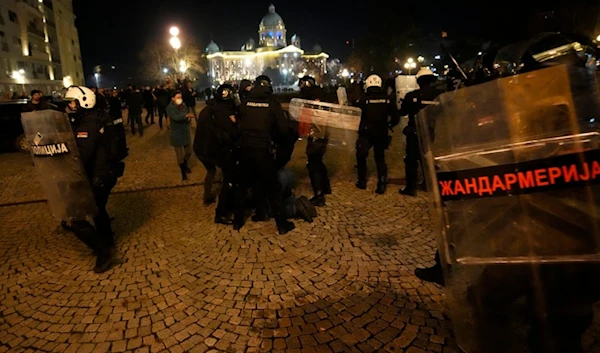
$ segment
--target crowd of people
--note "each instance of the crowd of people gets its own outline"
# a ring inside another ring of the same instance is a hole
[[[252,212],[251,221],[264,222],[274,218],[279,234],[283,235],[294,229],[293,219],[302,219],[311,223],[317,215],[317,208],[326,206],[325,196],[332,193],[327,167],[323,159],[330,141],[326,126],[310,125],[306,146],[307,164],[313,195],[296,197],[293,192],[294,174],[286,166],[290,160],[299,136],[298,123],[292,120],[274,97],[270,78],[262,75],[253,82],[244,79],[237,88],[228,84],[221,85],[200,112],[196,111],[196,93],[191,82],[174,83],[169,81],[154,88],[147,86],[140,89],[132,85],[122,91],[72,86],[65,95],[66,111],[72,124],[82,162],[90,183],[99,213],[92,224],[85,220],[63,223],[64,227],[72,231],[95,252],[97,259],[95,272],[105,272],[114,261],[114,242],[110,219],[106,207],[110,193],[124,171],[124,160],[128,154],[123,111],[127,107],[128,113],[126,121],[132,134],[143,136],[144,125],[155,124],[155,116],[162,130],[164,117],[169,130],[170,140],[183,180],[187,180],[190,171],[189,161],[193,152],[206,168],[203,201],[206,206],[217,202],[214,221],[218,224],[232,225],[235,230],[240,230]],[[364,94],[354,104],[361,108],[362,114],[356,145],[358,175],[357,188],[366,189],[367,178],[366,159],[372,147],[374,151],[378,177],[376,193],[385,194],[387,183],[387,169],[384,152],[389,146],[388,131],[399,123],[400,114],[409,115],[409,126],[404,132],[407,136],[407,187],[400,192],[415,196],[418,153],[408,153],[418,148],[414,128],[414,117],[422,105],[421,99],[407,100],[398,111],[394,98],[383,90],[381,77],[372,74],[365,81]],[[300,79],[300,97],[309,101],[326,102],[329,96],[312,77],[306,76]],[[32,111],[47,109],[40,92],[35,91],[25,110]],[[432,71],[422,70],[419,74],[419,83],[424,87],[435,80]],[[217,196],[213,189],[217,168],[221,169],[223,180]],[[193,138],[190,124],[195,121],[196,129]],[[147,116],[141,117],[145,108]]]

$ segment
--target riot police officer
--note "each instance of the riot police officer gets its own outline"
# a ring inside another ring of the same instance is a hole
[[[361,108],[362,114],[359,129],[359,135],[356,145],[356,154],[358,170],[358,180],[355,186],[360,189],[366,189],[367,167],[366,159],[372,146],[373,148],[377,167],[378,181],[376,193],[381,194],[385,193],[387,182],[387,166],[385,160],[385,151],[389,146],[391,139],[388,135],[388,130],[399,124],[399,117],[394,100],[390,98],[382,88],[382,79],[376,75],[372,75],[367,78],[365,86],[367,91],[358,101],[355,105]]]
[[[113,263],[115,255],[113,234],[110,219],[107,212],[106,207],[111,190],[115,185],[118,174],[112,161],[111,142],[110,129],[105,128],[102,113],[96,108],[96,96],[93,91],[85,87],[73,86],[65,93],[65,100],[70,101],[66,109],[70,119],[83,166],[91,186],[98,213],[94,220],[95,228],[88,221],[75,221],[69,227],[77,237],[95,252],[97,259],[94,269],[96,273],[106,272]]]
[[[234,99],[234,87],[228,84],[225,84],[218,87],[215,97],[215,103],[211,107],[213,126],[213,139],[217,146],[217,152],[219,164],[222,170],[223,177],[222,186],[220,193],[216,210],[215,223],[226,224],[231,224],[232,220],[228,218],[233,211],[233,188],[235,181],[235,161],[233,157],[233,152],[237,136],[237,108]]]
[[[275,159],[276,151],[274,144],[278,135],[289,133],[290,124],[279,102],[272,98],[273,89],[270,78],[264,75],[258,77],[247,99],[240,107],[239,138],[238,148],[239,158],[239,176],[235,196],[234,229],[238,230],[242,228],[244,223],[244,203],[247,189],[252,186],[256,196],[257,204],[256,213],[253,217],[253,221],[263,221],[268,218],[266,212],[270,205],[280,234],[285,234],[294,229],[294,224],[286,220],[281,208],[281,194],[277,179],[277,167]]]
[[[404,160],[405,164],[406,182],[406,187],[399,192],[402,194],[412,196],[417,196],[418,178],[418,168],[421,158],[416,127],[416,117],[420,110],[431,104],[435,104],[434,100],[441,92],[432,85],[438,80],[429,68],[423,68],[417,72],[417,82],[420,89],[408,93],[403,100],[400,111],[400,116],[408,115],[409,119],[408,123],[403,132],[406,137],[406,151]]]
[[[331,188],[327,168],[323,162],[323,158],[326,152],[328,142],[326,128],[325,126],[316,126],[312,125],[306,149],[307,159],[307,167],[314,195],[310,202],[316,206],[325,206],[325,194],[331,194]],[[315,78],[308,76],[303,76],[299,81],[301,92],[301,98],[314,101],[325,101],[325,94],[322,88],[316,85]]]

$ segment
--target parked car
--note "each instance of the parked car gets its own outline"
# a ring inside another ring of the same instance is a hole
[[[29,153],[29,144],[25,136],[21,122],[21,115],[24,106],[28,103],[28,99],[19,99],[15,100],[0,101],[0,144],[3,150],[16,150]],[[52,107],[56,109],[54,104],[50,103]]]

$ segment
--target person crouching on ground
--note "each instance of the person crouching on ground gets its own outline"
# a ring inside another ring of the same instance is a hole
[[[192,152],[191,142],[190,121],[196,117],[192,113],[188,113],[188,109],[184,103],[181,92],[177,91],[173,93],[171,101],[167,108],[167,113],[170,119],[171,124],[170,129],[170,141],[175,150],[183,181],[187,180],[187,174],[192,172],[187,164]]]

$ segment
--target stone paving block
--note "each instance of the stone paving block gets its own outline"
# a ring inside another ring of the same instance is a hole
[[[417,341],[426,351],[455,346],[441,291],[438,287],[421,283],[412,273],[415,267],[431,265],[437,246],[427,202],[422,195],[416,198],[401,197],[391,184],[386,195],[374,195],[374,164],[369,160],[370,178],[367,191],[354,188],[354,155],[332,149],[324,156],[332,178],[333,194],[327,196],[327,206],[319,209],[319,217],[311,224],[295,219],[297,229],[285,236],[278,235],[273,221],[260,223],[249,221],[239,233],[230,227],[214,224],[214,205],[204,206],[201,199],[205,170],[199,161],[192,159],[190,181],[181,183],[167,133],[151,125],[143,138],[131,138],[131,154],[126,161],[126,171],[109,199],[108,212],[115,217],[113,224],[121,264],[102,275],[92,274],[93,258],[89,250],[55,221],[44,203],[0,207],[0,253],[4,254],[0,267],[0,345],[16,349],[41,345],[40,350],[59,351],[73,350],[99,352],[124,350],[143,353],[163,351],[205,352],[211,350],[249,351],[300,350],[315,352],[352,352],[379,351],[387,344],[417,334],[408,347]],[[30,160],[15,154],[0,154],[0,201],[7,202],[30,201],[44,197]],[[296,195],[309,195],[311,191],[306,169],[305,141],[299,141],[289,167],[297,176]],[[402,170],[401,153],[389,151],[390,177]]]

